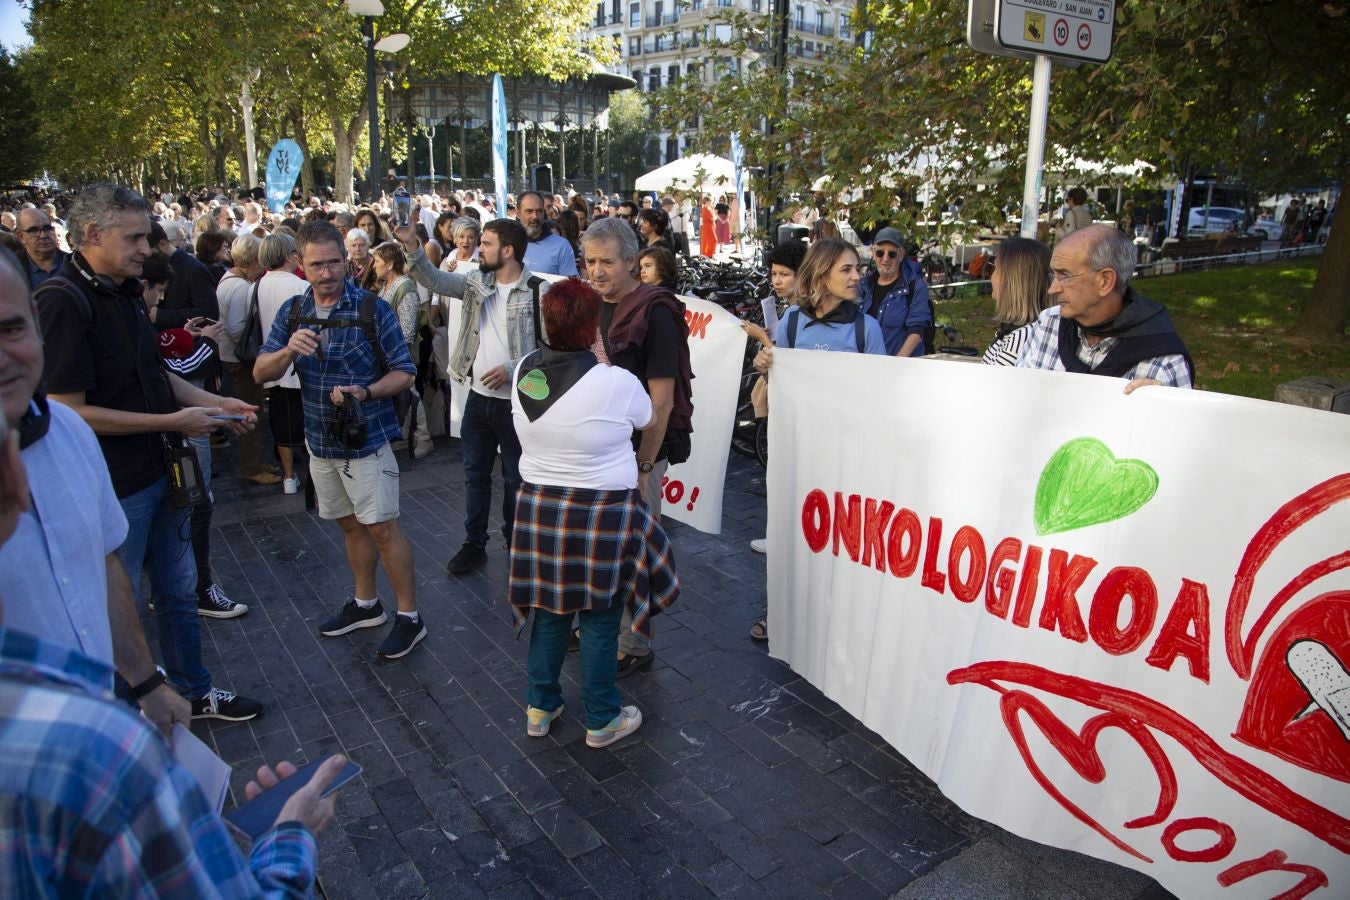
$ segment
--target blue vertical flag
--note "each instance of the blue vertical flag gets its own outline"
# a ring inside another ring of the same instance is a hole
[[[294,140],[286,138],[277,142],[270,152],[267,163],[265,176],[267,204],[270,211],[274,213],[283,212],[300,172],[304,157],[302,150]]]
[[[505,217],[507,213],[507,196],[508,190],[507,169],[508,117],[503,81],[500,74],[496,74],[493,79],[491,116],[492,126],[493,174],[495,184],[497,211],[498,217]]]

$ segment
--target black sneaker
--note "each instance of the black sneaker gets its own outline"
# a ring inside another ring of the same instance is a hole
[[[377,650],[377,656],[382,659],[399,659],[410,653],[415,646],[427,636],[427,630],[419,613],[419,618],[416,622],[404,615],[395,615],[393,628]]]
[[[258,701],[239,696],[231,692],[213,687],[204,697],[192,701],[192,720],[207,718],[238,722],[254,719],[261,714],[263,707]]]
[[[198,594],[198,613],[202,616],[214,618],[233,618],[243,615],[248,612],[249,607],[244,604],[234,602],[229,599],[218,585],[213,583],[208,587],[206,591]]]
[[[452,559],[447,564],[447,572],[451,575],[456,575],[468,573],[480,567],[486,562],[487,556],[485,549],[480,546],[466,542]]]
[[[644,655],[627,654],[617,662],[617,678],[622,678],[639,671],[643,671],[651,667],[655,658],[654,652],[650,652]]]
[[[319,628],[321,635],[328,637],[340,636],[360,628],[377,627],[387,622],[387,617],[378,599],[373,607],[361,608],[354,599],[347,602],[338,613],[323,623]]]

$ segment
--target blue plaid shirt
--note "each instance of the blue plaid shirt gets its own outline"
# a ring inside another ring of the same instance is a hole
[[[348,278],[342,298],[331,308],[330,321],[349,321],[351,326],[322,328],[320,352],[308,357],[297,357],[293,365],[300,379],[306,440],[311,453],[318,458],[338,459],[369,456],[386,443],[402,438],[391,398],[381,398],[363,404],[368,429],[367,442],[360,451],[351,452],[333,440],[328,431],[337,410],[331,399],[332,388],[347,385],[369,386],[383,377],[375,350],[359,325],[360,301],[364,292]],[[385,353],[388,369],[415,375],[416,369],[396,315],[387,302],[377,301],[374,305],[377,332]],[[271,331],[259,353],[271,353],[284,349],[290,337],[288,327],[293,303],[301,303],[300,319],[315,317],[314,291],[310,288],[282,304],[275,317]]]
[[[247,863],[192,775],[176,763],[156,730],[132,710],[110,698],[112,670],[82,654],[0,626],[0,897],[84,896],[213,898],[220,897],[311,897],[317,862],[316,839],[303,825],[291,821],[269,831],[255,843]]]
[[[1056,304],[1044,310],[1033,324],[1015,364],[1019,367],[1063,371],[1065,367],[1059,357],[1060,306]],[[1183,356],[1167,355],[1141,361],[1123,377],[1129,380],[1148,378],[1155,379],[1164,385],[1185,388],[1192,388],[1190,372]],[[1090,348],[1085,340],[1081,341],[1078,353],[1079,359],[1091,369],[1095,369],[1118,342],[1116,338],[1106,337]]]

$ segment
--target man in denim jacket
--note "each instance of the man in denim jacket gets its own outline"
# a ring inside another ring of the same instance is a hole
[[[924,355],[933,327],[933,316],[928,287],[916,261],[905,257],[904,240],[898,229],[886,226],[877,233],[872,246],[876,270],[860,282],[857,295],[857,305],[881,324],[888,355],[918,357]]]
[[[519,463],[522,451],[514,429],[510,397],[510,379],[517,363],[537,347],[535,318],[538,294],[548,287],[522,264],[529,243],[526,229],[514,219],[495,219],[485,224],[479,249],[479,270],[466,274],[439,271],[431,265],[413,228],[396,229],[396,234],[409,252],[409,274],[418,283],[434,293],[463,299],[460,329],[448,366],[451,378],[470,389],[461,428],[461,442],[466,484],[465,543],[447,565],[448,574],[457,575],[472,571],[485,563],[493,462],[500,451],[504,486],[502,508],[504,541],[510,548],[517,490],[520,484]]]

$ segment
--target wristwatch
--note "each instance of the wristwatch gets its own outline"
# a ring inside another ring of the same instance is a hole
[[[365,395],[362,402],[368,402],[372,397],[372,392],[368,386],[362,386]]]
[[[144,681],[130,689],[131,694],[134,699],[139,700],[143,698],[155,690],[160,686],[166,683],[167,677],[163,668],[156,666],[155,672]]]
[[[641,473],[646,474],[651,472],[655,466],[651,461],[639,461],[639,469]]]

